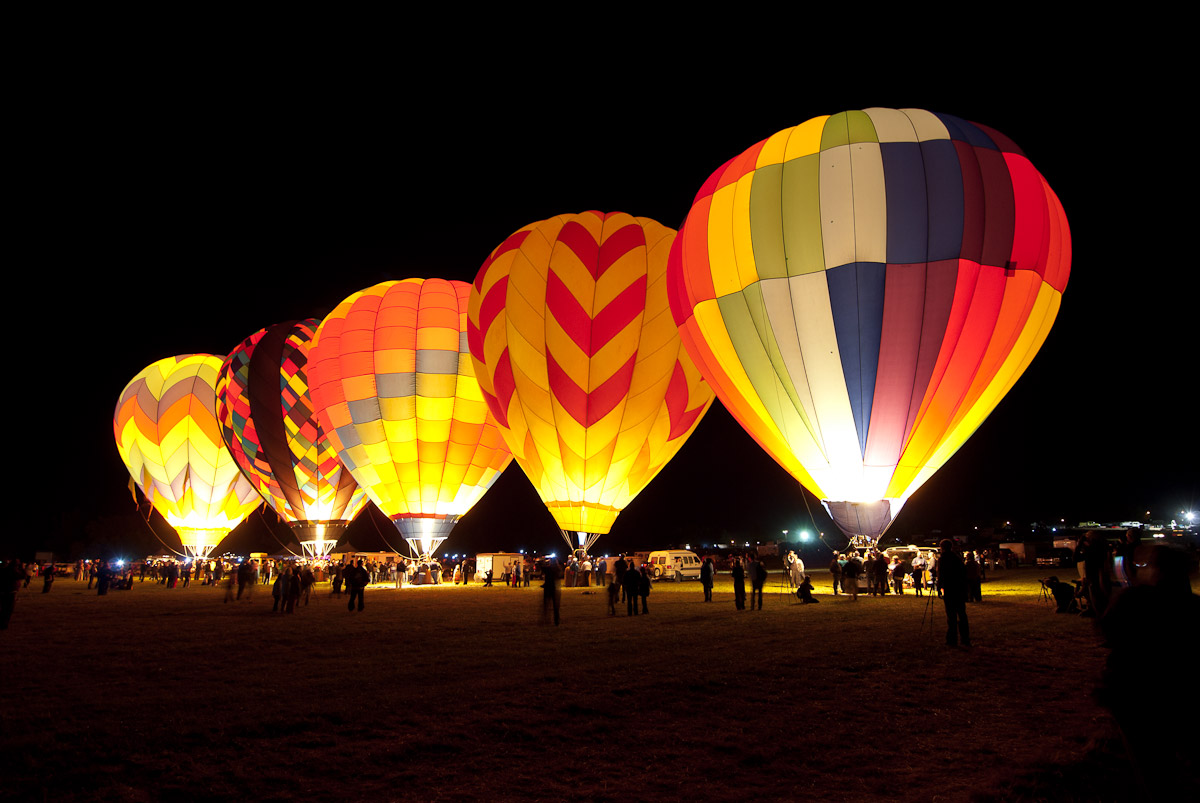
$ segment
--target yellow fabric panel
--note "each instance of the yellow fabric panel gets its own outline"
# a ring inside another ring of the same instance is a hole
[[[778,132],[768,138],[760,150],[755,163],[755,169],[784,162],[788,140],[794,130],[789,128]]]
[[[404,424],[409,427],[415,427],[415,421],[410,420],[416,413],[416,396],[406,396],[405,397],[383,398],[377,398],[381,416],[384,421],[396,424]],[[408,437],[408,429],[397,431],[406,433],[400,437]]]
[[[819,152],[820,148],[823,129],[830,115],[824,115],[813,118],[787,130],[786,148],[783,161],[788,161]],[[760,157],[760,165],[763,163]]]
[[[709,211],[708,237],[707,241],[709,261],[713,268],[712,274],[714,289],[717,297],[740,292],[739,277],[735,268],[735,252],[731,225],[734,215],[734,206],[737,184],[730,184],[720,189],[712,196]]]
[[[443,411],[453,405],[457,386],[457,374],[429,374],[417,373],[416,382],[417,415],[419,419],[428,414],[440,416],[449,414]]]
[[[750,210],[751,190],[755,173],[750,173],[743,177],[733,186],[735,190],[729,223],[732,246],[732,264],[736,267],[738,291],[758,281],[759,277],[756,267],[750,224]]]

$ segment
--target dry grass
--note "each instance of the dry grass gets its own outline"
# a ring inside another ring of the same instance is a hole
[[[772,799],[1081,800],[1128,799],[1134,794],[1110,718],[1090,698],[1105,654],[1091,625],[1077,617],[1057,615],[1039,599],[1036,570],[999,573],[970,612],[974,649],[943,647],[944,617],[936,600],[922,623],[927,598],[830,598],[823,574],[815,576],[822,605],[803,606],[771,590],[763,612],[735,611],[727,578],[713,602],[704,605],[698,583],[655,585],[647,618],[607,617],[603,595],[564,589],[562,627],[539,626],[540,589],[446,587],[368,590],[366,612],[349,614],[343,603],[323,597],[293,616],[270,615],[270,597],[261,586],[252,602],[223,604],[221,590],[195,587],[171,591],[148,583],[100,598],[72,581],[57,582],[51,595],[22,591],[11,628],[0,635],[1,760],[13,799],[102,800],[233,798],[268,800],[460,799],[465,796],[542,799]]]

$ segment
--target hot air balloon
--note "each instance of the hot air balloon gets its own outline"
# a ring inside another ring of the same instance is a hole
[[[511,456],[488,413],[466,349],[466,318],[470,284],[437,279],[382,282],[347,298],[319,325],[310,350],[309,379],[316,416],[346,468],[375,504],[388,515],[413,549],[423,556],[431,555],[507,466]]]
[[[974,432],[1031,362],[1054,321],[1069,274],[1070,236],[1062,205],[1039,172],[1009,138],[985,126],[922,110],[874,108],[819,117],[773,135],[720,167],[700,189],[670,256],[671,307],[689,353],[726,407],[767,452],[822,502],[837,524],[855,545],[876,543],[906,501]]]
[[[234,349],[225,361],[216,386],[217,414],[223,440],[240,468],[262,497],[290,526],[304,550],[314,557],[325,557],[366,502],[366,496],[339,461],[334,448],[314,417],[307,377],[310,343],[319,321],[310,319],[283,323],[261,329]]]
[[[222,440],[216,418],[215,388],[224,357],[203,354],[193,354],[161,359],[137,374],[121,393],[114,413],[114,432],[117,448],[131,475],[156,510],[175,528],[187,553],[203,558],[263,500],[243,475]]]
[[[468,340],[485,399],[507,443],[573,548],[570,532],[579,533],[578,546],[586,550],[600,534],[608,533],[618,515],[680,449],[714,398],[680,343],[679,332],[669,312],[666,288],[666,261],[675,232],[648,218],[592,211],[533,223],[514,233],[495,249],[479,271],[471,292]]]

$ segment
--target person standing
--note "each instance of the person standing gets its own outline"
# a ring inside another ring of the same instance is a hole
[[[850,595],[852,601],[857,602],[858,586],[858,577],[861,571],[861,565],[858,560],[857,554],[847,556],[844,564],[842,567],[842,583],[843,591]]]
[[[640,571],[638,590],[641,601],[642,615],[648,615],[648,599],[651,589],[651,579],[647,565],[643,564]]]
[[[967,601],[972,602],[981,602],[982,599],[981,594],[982,572],[981,566],[973,552],[967,552],[964,566],[967,582]]]
[[[559,585],[558,567],[555,562],[547,560],[543,566],[543,607],[542,622],[546,623],[552,609],[554,626],[558,626],[560,621],[561,591]]]
[[[762,610],[764,587],[767,581],[768,571],[761,556],[757,556],[751,565],[752,579],[751,609],[754,610],[757,602],[757,610]]]
[[[622,574],[622,589],[627,605],[627,616],[631,616],[638,615],[639,611],[638,606],[638,601],[640,586],[640,574],[636,569],[628,568]]]
[[[705,558],[700,574],[700,578],[704,592],[704,602],[712,602],[712,592],[714,581],[715,567],[711,557]]]
[[[54,563],[49,563],[42,569],[43,585],[42,594],[48,594],[50,591],[55,578],[54,573]]]
[[[625,596],[625,587],[624,580],[628,569],[628,565],[623,554],[621,554],[615,564],[614,573],[615,571],[615,581],[621,590],[623,600]]]
[[[360,612],[364,610],[364,598],[365,588],[369,583],[370,575],[363,566],[363,560],[359,559],[356,564],[347,572],[346,579],[349,593],[348,610],[354,611],[357,598],[357,610]]]
[[[620,589],[615,582],[609,582],[606,587],[606,592],[608,603],[609,615],[616,616],[616,605],[618,601],[620,593]]]
[[[735,558],[731,573],[733,579],[735,600],[735,609],[740,610],[745,610],[745,571],[741,562],[741,558]]]
[[[840,587],[844,588],[842,577],[843,564],[840,560],[840,554],[835,553],[829,567],[829,572],[832,580],[833,594],[838,596]]]
[[[912,572],[914,589],[917,596],[923,596],[924,579],[925,559],[919,551],[914,557],[912,563]]]
[[[947,622],[946,645],[955,647],[961,641],[962,646],[967,647],[971,646],[966,608],[966,603],[968,592],[966,571],[962,560],[950,539],[946,539],[941,542],[938,564],[938,573],[937,586],[939,594],[943,599]]]

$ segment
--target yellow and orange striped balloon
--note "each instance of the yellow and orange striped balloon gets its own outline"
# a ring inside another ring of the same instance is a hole
[[[402,534],[425,554],[433,551],[463,514],[480,499],[512,458],[487,410],[466,349],[467,302],[470,290],[468,283],[433,279],[383,282],[346,298],[321,324],[311,342],[308,375],[315,415],[343,464],[378,507],[391,518]]]
[[[118,450],[129,472],[153,506],[179,534],[183,546],[192,554],[205,555],[214,547],[263,500],[242,474],[224,443],[217,423],[215,388],[224,357],[203,354],[194,354],[167,358],[154,363],[135,376],[120,395],[114,415],[114,434]]]
[[[648,218],[593,211],[536,222],[514,233],[492,253],[475,278],[469,309],[469,345],[483,394],[513,454],[563,530],[607,534],[618,515],[677,452],[711,404],[714,395],[683,348],[669,309],[666,285],[667,257],[676,232]]]

